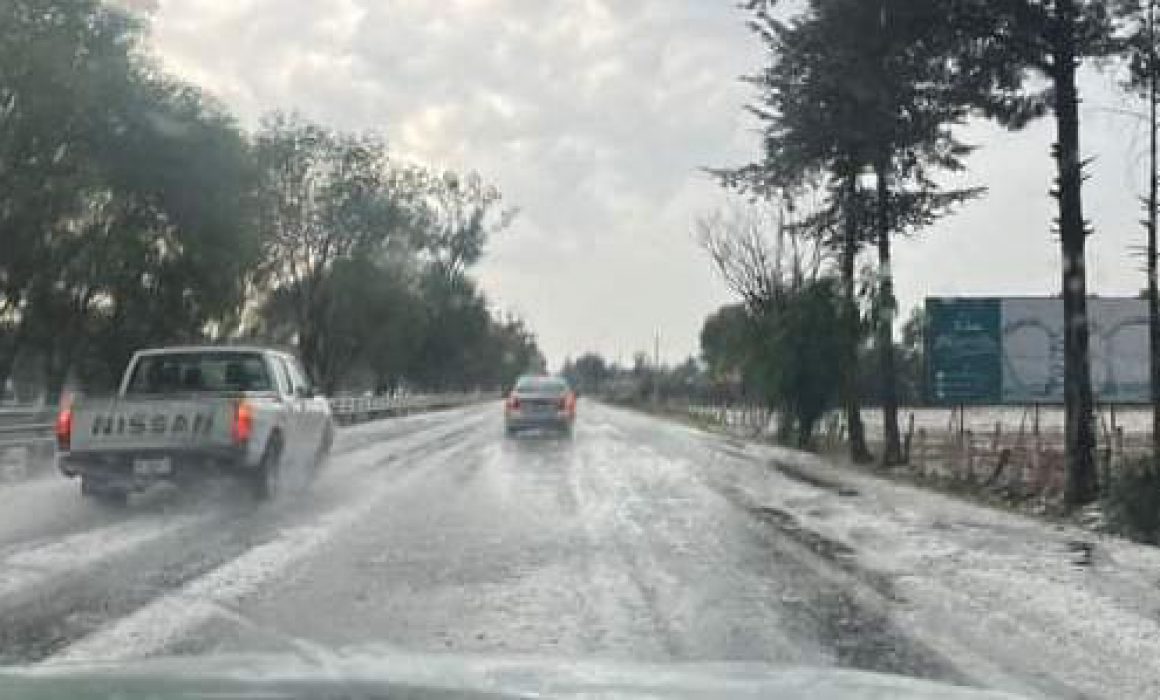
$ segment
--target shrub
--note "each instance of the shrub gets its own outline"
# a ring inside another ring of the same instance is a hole
[[[1109,528],[1113,531],[1139,541],[1151,544],[1160,544],[1160,469],[1152,458],[1126,464],[1110,477],[1104,496],[1104,507]]]

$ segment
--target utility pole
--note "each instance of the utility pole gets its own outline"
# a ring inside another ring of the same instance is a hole
[[[654,361],[653,384],[653,404],[659,404],[660,392],[660,377],[661,373],[660,360],[660,332],[657,330],[654,337]]]

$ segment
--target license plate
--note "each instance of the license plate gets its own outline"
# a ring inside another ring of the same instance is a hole
[[[172,466],[170,458],[157,458],[155,459],[138,459],[134,460],[134,474],[137,476],[166,476],[172,474]]]

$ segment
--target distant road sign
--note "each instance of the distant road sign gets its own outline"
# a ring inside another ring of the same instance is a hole
[[[927,300],[926,365],[926,400],[934,404],[1061,403],[1063,399],[1063,308],[1061,298],[931,298]],[[1132,298],[1090,298],[1088,302],[1093,388],[1098,401],[1128,403],[1148,402],[1149,374],[1146,301]]]

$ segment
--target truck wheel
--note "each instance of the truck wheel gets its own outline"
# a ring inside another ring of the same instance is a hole
[[[249,476],[252,495],[257,501],[267,501],[276,495],[281,477],[281,461],[282,447],[280,438],[275,435],[267,446],[258,468]]]
[[[81,481],[81,493],[83,497],[104,506],[122,508],[128,505],[128,491],[108,487],[95,480],[82,476]]]

